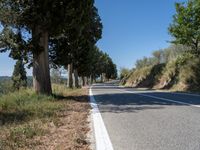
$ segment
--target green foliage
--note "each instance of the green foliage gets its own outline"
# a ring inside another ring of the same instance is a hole
[[[145,80],[148,75],[150,74],[152,67],[153,66],[146,66],[148,67],[143,67],[139,69],[137,69],[131,73],[131,74],[127,80],[126,84],[124,85],[132,87],[137,87],[141,82]]]
[[[138,60],[136,65],[137,67],[125,81],[123,79],[123,83],[127,86],[140,87],[144,87],[161,89],[165,88],[165,89],[188,90],[196,90],[200,89],[199,87],[200,83],[199,63],[200,59],[198,55],[199,54],[194,54],[192,50],[191,51],[188,47],[181,45],[173,45],[163,50],[157,51],[154,53],[154,57],[147,58],[141,59],[143,60]],[[155,65],[158,63],[158,59],[159,59],[166,64]],[[153,62],[155,63],[150,63],[151,58],[152,59],[157,60]]]
[[[189,53],[184,53],[181,55],[177,57],[176,61],[176,65],[180,68],[184,65],[188,63],[190,61],[196,58],[197,57],[193,54],[188,52]]]
[[[103,73],[105,73],[106,80],[107,79],[116,79],[117,77],[117,70],[116,66],[113,62],[112,60],[106,52],[104,55],[105,59],[104,57],[105,64]]]
[[[17,59],[21,58],[27,62],[29,62],[31,67],[33,64],[34,79],[37,78],[37,84],[40,86],[35,86],[35,90],[40,93],[50,94],[51,92],[48,67],[48,58],[40,60],[42,54],[49,55],[45,48],[50,48],[50,56],[52,63],[66,67],[68,64],[72,64],[76,70],[81,64],[85,68],[91,67],[88,65],[91,61],[91,56],[92,50],[97,41],[101,38],[102,32],[102,24],[93,0],[78,1],[72,0],[67,1],[61,0],[56,1],[50,0],[28,1],[1,0],[0,3],[1,10],[0,11],[0,22],[3,26],[3,30],[0,35],[0,52],[10,51],[10,57]],[[44,42],[43,38],[50,39],[50,45],[48,46],[48,42]],[[18,81],[21,77],[16,75],[13,80]],[[91,70],[87,75],[87,76],[91,76]],[[114,71],[115,67],[110,68]]]
[[[171,46],[167,48],[162,50],[162,63],[167,63],[176,59],[177,59],[177,57],[181,55],[187,51],[189,51],[191,50],[187,47],[183,45],[178,44],[176,45],[172,44],[174,45],[171,45]]]
[[[142,59],[137,60],[135,65],[137,66],[135,67],[139,69],[140,68],[151,66],[157,63],[156,62],[157,60],[155,58],[151,57],[149,58],[145,57]]]
[[[130,75],[131,71],[127,68],[120,68],[120,80],[121,80],[128,77]]]
[[[78,72],[80,76],[88,76],[89,78],[90,74],[93,78],[96,78],[103,74],[105,74],[105,77],[108,79],[113,79],[117,78],[117,70],[116,66],[113,62],[109,55],[108,54],[103,52],[97,48],[95,45],[91,50],[89,54],[88,56],[87,54],[88,59],[84,60],[86,62],[84,62],[78,66]]]
[[[166,63],[170,61],[172,61],[176,59],[181,55],[187,51],[190,53],[192,51],[188,49],[188,47],[181,45],[171,45],[171,46],[165,49],[153,51],[152,55],[154,56],[150,57],[145,57],[136,61],[136,68],[141,68],[146,66],[150,66],[162,63]]]
[[[178,79],[179,77],[179,82],[176,88],[184,90],[200,90],[200,68],[199,70],[200,62],[200,58],[190,54],[191,55],[187,55],[182,58],[181,61],[180,69]]]
[[[77,34],[77,30],[79,30],[79,26],[78,28],[75,26],[69,29],[66,29],[62,36],[60,37],[56,37],[51,39],[51,58],[55,64],[60,65],[62,65],[66,67],[68,64],[73,64],[74,69],[78,69],[78,74],[81,75],[88,76],[93,75],[93,66],[94,58],[98,59],[97,49],[95,46],[96,42],[101,38],[102,32],[102,28],[103,28],[100,17],[99,17],[97,8],[94,6],[93,1],[90,1],[86,2],[82,2],[87,4],[88,2],[92,3],[86,7],[82,7],[83,14],[82,14],[85,19],[84,21],[84,25],[82,28],[82,32],[78,33]]]
[[[65,80],[62,76],[62,73],[65,73],[63,68],[62,68],[56,67],[58,68],[51,68],[51,79],[52,83],[61,84],[67,83],[66,82],[66,78]]]
[[[154,50],[153,55],[156,60],[155,60],[157,64],[160,64],[161,62],[162,55],[162,51],[160,50],[156,51],[155,52]]]
[[[12,76],[13,86],[14,88],[19,90],[21,87],[27,87],[27,80],[26,73],[23,62],[21,61],[23,60],[18,60],[15,65],[14,68],[13,74]]]
[[[162,75],[160,79],[160,84],[159,82],[158,88],[172,88],[178,90],[191,90],[198,89],[199,87],[200,76],[198,67],[199,65],[199,57],[194,55],[195,54],[188,53],[184,53],[178,57],[173,61],[169,61],[171,62],[167,63],[166,67],[163,71]]]
[[[82,89],[76,89],[74,90],[66,88],[64,85],[53,85],[53,91],[55,96],[38,95],[31,89],[23,89],[7,94],[1,95],[0,98],[0,149],[6,150],[9,149],[35,149],[35,146],[40,144],[40,140],[35,140],[38,136],[42,136],[48,133],[50,129],[52,124],[56,127],[61,126],[61,120],[65,114],[64,111],[71,115],[71,112],[79,110],[79,108],[74,108],[72,111],[72,107],[80,107],[79,102],[75,103],[77,105],[73,105],[73,100],[77,101],[78,100],[83,101],[81,100],[87,101],[87,96],[76,99],[80,95],[84,95],[86,91]],[[85,112],[86,105],[85,107],[81,108]]]
[[[10,93],[8,92],[13,92],[14,90],[12,80],[9,78],[2,77],[1,76],[2,80],[0,78],[0,95]]]
[[[136,70],[132,72],[129,76],[127,81],[125,85],[127,86],[136,87],[146,87],[150,88],[154,86],[158,81],[160,76],[161,76],[162,70],[164,69],[165,65],[166,64],[159,64],[151,66],[150,66],[136,69]]]
[[[17,126],[9,127],[5,128],[6,131],[10,133],[6,140],[5,139],[1,139],[0,142],[0,149],[18,149],[22,148],[27,147],[31,148],[33,145],[37,145],[39,143],[35,142],[30,143],[30,140],[35,136],[41,136],[46,134],[47,132],[44,128],[43,122],[40,120],[35,120],[35,121],[27,123],[22,124]],[[6,128],[10,128],[9,130]]]
[[[28,89],[29,90],[21,90],[17,92],[9,93],[10,94],[0,96],[0,109],[1,113],[0,118],[2,124],[15,123],[17,122],[29,120],[31,118],[43,118],[52,116],[55,111],[60,109],[61,106],[60,105],[55,103],[55,99],[52,97],[48,97],[44,95],[39,95],[35,94],[32,90]]]
[[[199,48],[200,30],[200,22],[199,18],[200,14],[200,1],[198,0],[191,0],[186,3],[176,3],[176,14],[174,15],[174,19],[172,24],[170,25],[169,30],[169,31],[174,38],[175,38],[173,42],[173,43],[182,44],[187,46],[191,48],[194,52],[199,54],[200,49]]]
[[[178,66],[176,60],[173,60],[166,64],[166,66],[163,71],[162,74],[162,76],[160,78],[160,82],[159,82],[157,87],[161,89],[166,88],[170,88],[175,84],[176,84],[178,79],[177,79],[179,68],[178,70]]]

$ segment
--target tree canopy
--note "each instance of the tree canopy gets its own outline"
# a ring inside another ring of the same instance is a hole
[[[94,1],[92,0],[79,1],[75,0],[59,0],[55,1],[51,0],[22,0],[18,1],[10,0],[2,0],[0,3],[0,24],[4,27],[0,35],[0,52],[10,51],[10,57],[17,59],[21,58],[24,62],[29,63],[29,67],[33,67],[33,82],[34,88],[37,93],[51,94],[51,87],[49,65],[49,60],[52,65],[57,66],[63,66],[66,68],[70,64],[79,76],[93,77],[94,78],[99,76],[100,74],[105,73],[107,78],[113,78],[117,76],[116,66],[108,55],[96,49],[95,44],[101,38],[103,25],[97,9],[94,5]],[[95,69],[93,64],[99,65],[100,64],[105,64],[103,69],[101,65],[99,70]]]
[[[12,77],[13,85],[14,88],[19,90],[21,87],[26,87],[27,85],[27,80],[26,73],[23,62],[20,58],[16,63],[14,67],[14,69]]]
[[[171,24],[169,28],[169,31],[174,38],[172,42],[176,44],[182,44],[187,46],[194,51],[194,52],[199,54],[200,52],[200,44],[199,46],[200,38],[200,1],[198,0],[191,0],[186,3],[176,3],[176,13],[173,18],[173,22]]]

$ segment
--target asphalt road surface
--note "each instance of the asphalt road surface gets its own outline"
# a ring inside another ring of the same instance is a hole
[[[92,86],[92,90],[95,100],[96,100],[111,141],[114,149],[117,150],[200,150],[200,96],[181,93],[172,93],[151,91],[126,88],[119,87],[115,85],[111,84],[101,84]]]

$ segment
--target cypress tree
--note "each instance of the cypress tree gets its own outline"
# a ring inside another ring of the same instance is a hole
[[[13,76],[12,74],[13,87],[18,90],[22,87],[27,87],[27,78],[26,73],[23,62],[21,59],[17,61],[14,67]]]
[[[18,1],[10,0],[0,0],[0,22],[4,28],[0,43],[0,52],[3,52],[7,50],[11,50],[11,53],[15,55],[22,52],[29,59],[30,63],[33,67],[33,84],[34,88],[37,93],[50,94],[52,93],[50,78],[49,63],[49,40],[50,38],[59,36],[66,32],[66,30],[72,28],[76,28],[78,31],[81,30],[84,23],[83,15],[83,11],[82,11],[86,4],[91,6],[92,0],[83,1],[71,0],[22,0]],[[15,40],[16,30],[19,29],[19,32],[24,33],[27,35],[30,35],[28,40],[23,38],[19,41]],[[3,35],[8,35],[6,37]],[[19,45],[21,47],[19,50]]]

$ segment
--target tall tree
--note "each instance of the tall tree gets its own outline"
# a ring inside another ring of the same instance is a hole
[[[12,74],[13,87],[18,90],[22,87],[27,87],[27,80],[26,73],[23,62],[21,59],[17,61],[14,67],[13,76]]]
[[[200,38],[200,18],[199,20],[200,12],[200,1],[198,0],[190,0],[186,3],[176,3],[176,13],[173,18],[173,23],[170,25],[169,30],[169,31],[174,38],[175,38],[172,42],[177,44],[181,44],[185,45],[189,47],[196,53],[200,54],[200,44],[199,46]]]
[[[67,85],[69,88],[73,88],[73,67],[72,63],[70,64],[68,64],[68,80]]]
[[[77,69],[74,69],[74,84],[76,88],[79,88],[80,87],[79,82],[78,72]]]

